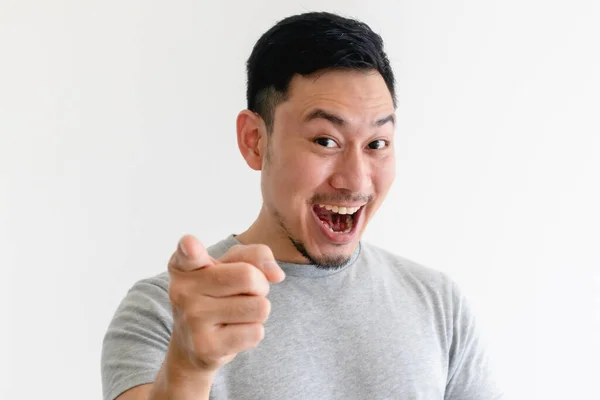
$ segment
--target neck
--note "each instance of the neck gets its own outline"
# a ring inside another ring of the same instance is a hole
[[[241,243],[245,245],[254,244],[266,244],[272,251],[276,260],[283,262],[302,264],[307,264],[306,258],[299,253],[290,240],[288,235],[271,213],[267,210],[264,203],[259,214],[259,215],[252,225],[247,230],[240,234],[236,235],[236,239]]]

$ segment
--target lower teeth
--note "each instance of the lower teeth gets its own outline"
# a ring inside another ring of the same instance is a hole
[[[331,228],[327,223],[323,222],[322,222],[324,226],[325,226],[333,233],[339,234],[344,233],[349,233],[352,229],[353,225],[351,221],[350,223],[349,221],[347,229],[343,231],[336,231]]]

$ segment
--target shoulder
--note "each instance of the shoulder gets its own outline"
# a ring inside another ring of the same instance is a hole
[[[452,289],[454,282],[446,273],[423,265],[415,261],[393,253],[376,245],[369,243],[361,242],[361,252],[363,257],[371,264],[384,266],[395,276],[409,283],[434,289],[443,290]]]
[[[401,294],[401,298],[421,307],[428,312],[432,312],[441,319],[450,320],[456,316],[463,301],[460,289],[454,280],[445,272],[432,268],[369,243],[363,243],[361,250],[362,254],[371,273],[381,277],[387,288]]]

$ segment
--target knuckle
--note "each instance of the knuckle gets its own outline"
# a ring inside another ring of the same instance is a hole
[[[177,311],[176,315],[173,316],[178,320],[179,324],[182,324],[188,327],[194,331],[198,330],[198,331],[202,330],[202,326],[207,322],[214,318],[214,305],[211,299],[202,295],[200,297],[192,299],[186,296],[184,301],[174,305],[174,307]]]
[[[234,316],[239,318],[239,317],[248,315],[252,310],[253,308],[249,300],[245,299],[242,301],[234,303],[233,309],[231,313]]]
[[[248,263],[240,263],[239,270],[237,276],[239,283],[245,288],[249,289],[254,287],[258,284],[257,273],[257,269],[252,265]]]
[[[269,246],[268,246],[264,244],[256,244],[252,245],[252,251],[256,257],[260,260],[273,258],[273,254]]]
[[[213,278],[215,285],[220,287],[229,286],[234,282],[237,274],[233,271],[229,269],[223,268],[217,268],[210,270],[213,275]]]
[[[239,254],[244,251],[244,250],[246,247],[246,245],[238,244],[234,244],[236,245],[231,246],[227,252],[225,253],[230,255],[233,254]]]

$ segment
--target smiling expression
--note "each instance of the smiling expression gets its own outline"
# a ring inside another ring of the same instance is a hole
[[[395,117],[392,97],[381,75],[374,71],[332,70],[309,76],[297,75],[292,79],[286,100],[276,107],[272,131],[268,136],[262,164],[263,212],[268,213],[301,256],[322,267],[335,268],[343,264],[353,253],[368,223],[383,201],[395,177],[394,135]]]

